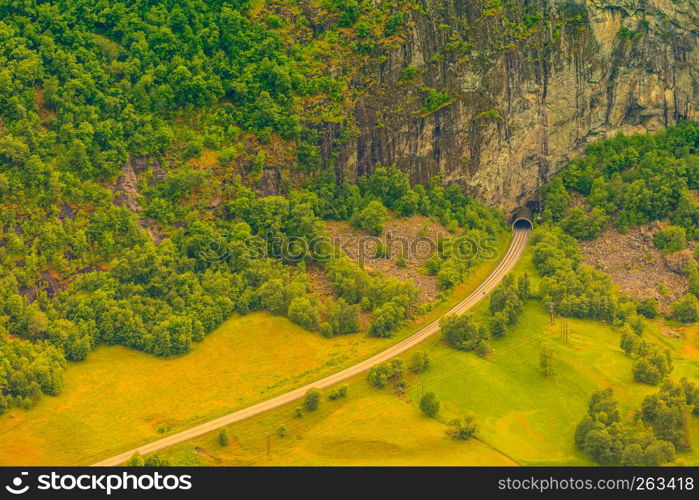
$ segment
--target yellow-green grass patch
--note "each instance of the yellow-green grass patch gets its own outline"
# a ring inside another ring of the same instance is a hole
[[[162,455],[176,464],[285,466],[308,465],[377,465],[515,465],[514,461],[486,444],[476,440],[466,442],[456,441],[446,434],[446,425],[424,415],[416,408],[387,391],[370,388],[362,376],[351,380],[348,398],[332,401],[324,397],[318,410],[304,413],[303,417],[295,417],[295,404],[288,405],[255,418],[225,427],[231,442],[226,446],[221,445],[216,431],[164,451]],[[286,436],[280,437],[277,431],[281,424],[286,426]]]

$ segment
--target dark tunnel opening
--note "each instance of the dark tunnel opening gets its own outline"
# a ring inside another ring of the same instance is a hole
[[[525,218],[521,218],[514,221],[512,226],[513,230],[526,230],[524,229],[531,230],[533,227],[532,222],[529,220]]]
[[[511,217],[512,223],[512,227],[513,231],[518,230],[529,230],[533,229],[533,225],[534,215],[530,209],[526,207],[521,207],[514,211]]]

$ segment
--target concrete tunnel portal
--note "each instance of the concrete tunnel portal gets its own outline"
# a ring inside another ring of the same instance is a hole
[[[513,231],[521,229],[527,229],[531,230],[533,226],[534,215],[530,209],[525,207],[521,207],[515,210],[511,218]]]

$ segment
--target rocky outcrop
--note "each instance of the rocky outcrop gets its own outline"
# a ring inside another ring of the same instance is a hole
[[[446,0],[424,0],[422,12],[414,11],[408,16],[407,36],[385,45],[383,58],[368,71],[373,77],[347,121],[356,132],[335,149],[337,154],[336,167],[341,175],[352,180],[380,164],[394,164],[411,175],[413,180],[421,183],[438,174],[464,185],[468,191],[494,205],[509,209],[537,196],[537,186],[559,170],[588,143],[621,131],[628,133],[658,130],[683,118],[699,119],[699,0],[652,0],[522,1],[519,8],[485,10],[480,1]],[[449,94],[451,101],[437,110],[424,109],[424,97],[430,88]],[[332,149],[328,144],[337,144],[338,126],[326,131],[323,151]],[[406,81],[404,68],[416,67],[420,73],[412,80]]]

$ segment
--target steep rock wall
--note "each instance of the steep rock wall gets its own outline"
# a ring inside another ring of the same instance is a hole
[[[699,0],[588,0],[584,2],[534,1],[509,2],[521,8],[487,10],[498,2],[451,0],[424,0],[421,12],[411,12],[406,28],[408,35],[385,46],[383,60],[369,69],[374,81],[357,101],[347,125],[355,131],[339,148],[335,164],[340,175],[351,180],[380,164],[394,164],[411,175],[414,181],[424,182],[439,173],[446,180],[456,181],[490,204],[507,210],[536,197],[538,184],[551,177],[590,142],[620,131],[627,133],[658,130],[683,118],[699,120]],[[448,93],[452,101],[435,111],[423,109],[427,87]],[[405,82],[405,67],[419,68],[418,77]],[[338,135],[336,126],[326,134],[326,144]],[[532,14],[541,18],[539,25],[529,29]]]

